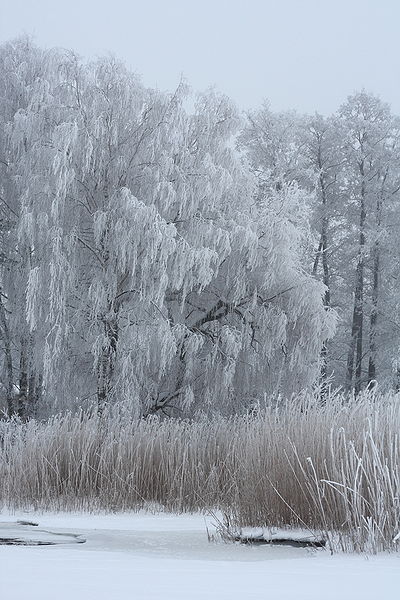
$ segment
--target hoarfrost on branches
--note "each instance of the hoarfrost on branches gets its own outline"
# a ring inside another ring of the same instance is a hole
[[[3,132],[0,150],[4,204],[8,219],[0,281],[9,322],[2,332],[14,341],[6,364],[12,363],[13,388],[20,392],[8,401],[22,414],[72,407],[97,398],[98,405],[127,399],[138,415],[161,413],[188,416],[198,412],[244,410],[256,398],[267,393],[290,393],[311,386],[318,374],[320,347],[332,333],[333,316],[323,306],[324,287],[305,267],[304,260],[312,238],[309,225],[310,193],[293,180],[287,182],[272,169],[258,179],[234,145],[243,122],[231,101],[213,90],[199,95],[193,113],[183,109],[189,88],[183,81],[171,95],[148,89],[118,62],[108,58],[84,65],[73,53],[55,50],[43,51],[24,38],[3,46],[0,51],[0,115]]]

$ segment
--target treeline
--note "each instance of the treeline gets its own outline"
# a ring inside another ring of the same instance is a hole
[[[400,126],[399,118],[392,115],[389,106],[373,95],[362,91],[349,97],[334,115],[326,118],[319,115],[301,116],[295,113],[273,114],[267,106],[248,117],[241,139],[254,171],[262,183],[267,172],[286,185],[295,182],[302,188],[314,191],[309,222],[314,235],[314,246],[309,258],[313,275],[325,283],[324,306],[328,309],[332,308],[338,313],[338,328],[332,340],[323,344],[321,360],[321,381],[330,378],[334,385],[359,394],[361,389],[379,384],[384,388],[397,389],[400,383],[398,363],[399,353],[399,305],[398,296],[399,258]]]
[[[329,384],[356,391],[379,382],[384,388],[397,386],[397,285],[398,261],[399,125],[384,102],[363,92],[356,94],[331,118],[276,114],[267,107],[243,117],[227,98],[211,91],[197,96],[194,110],[184,109],[189,90],[184,82],[171,95],[149,89],[113,58],[84,64],[72,52],[40,49],[23,37],[0,47],[0,285],[1,393],[5,411],[23,416],[42,415],[95,402],[101,407],[117,400],[129,403],[136,417],[155,413],[182,416],[214,412],[229,414],[255,407],[265,396],[292,395],[318,384],[322,395]]]

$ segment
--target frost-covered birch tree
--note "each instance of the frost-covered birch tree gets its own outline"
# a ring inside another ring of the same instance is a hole
[[[242,123],[230,100],[211,91],[199,95],[191,113],[183,108],[189,89],[183,81],[174,93],[166,94],[143,87],[139,79],[112,58],[84,64],[71,52],[39,49],[23,38],[1,47],[1,165],[2,241],[0,327],[3,343],[2,380],[10,413],[16,409],[22,414],[76,407],[94,399],[100,408],[107,402],[125,401],[136,415],[159,413],[187,416],[200,412],[243,410],[267,394],[296,392],[312,385],[318,373],[321,344],[332,332],[332,316],[323,306],[324,287],[304,267],[305,248],[309,245],[309,194],[292,178],[279,180],[274,172],[261,180],[236,151],[234,142]],[[288,161],[291,144],[285,146]]]

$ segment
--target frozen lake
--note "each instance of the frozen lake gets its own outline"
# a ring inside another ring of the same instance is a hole
[[[244,546],[239,544],[209,543],[205,524],[213,532],[213,518],[200,515],[180,515],[139,513],[115,515],[59,514],[4,514],[0,515],[0,531],[2,536],[21,533],[39,540],[44,530],[48,540],[57,540],[57,546],[0,546],[0,597],[9,600],[64,600],[68,599],[107,600],[131,599],[185,600],[210,598],[236,600],[272,598],[284,600],[343,599],[356,600],[397,599],[400,592],[400,558],[397,554],[366,558],[354,556],[330,556],[328,551],[276,546]],[[36,521],[39,527],[15,525],[18,519]],[[77,544],[71,534],[80,536],[78,540],[86,542]]]

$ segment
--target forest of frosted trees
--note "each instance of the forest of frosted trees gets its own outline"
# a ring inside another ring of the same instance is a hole
[[[328,386],[356,394],[365,388],[395,391],[400,384],[399,240],[400,230],[400,122],[382,100],[362,90],[350,96],[332,117],[273,112],[267,104],[245,116],[214,89],[198,95],[193,103],[184,81],[170,94],[144,87],[140,80],[112,57],[85,64],[73,52],[41,49],[23,37],[0,47],[0,286],[1,386],[0,407],[8,414],[45,416],[61,410],[126,401],[136,416],[159,414],[188,417],[216,412],[227,415],[251,410],[267,397],[290,397],[313,388],[323,398]]]

